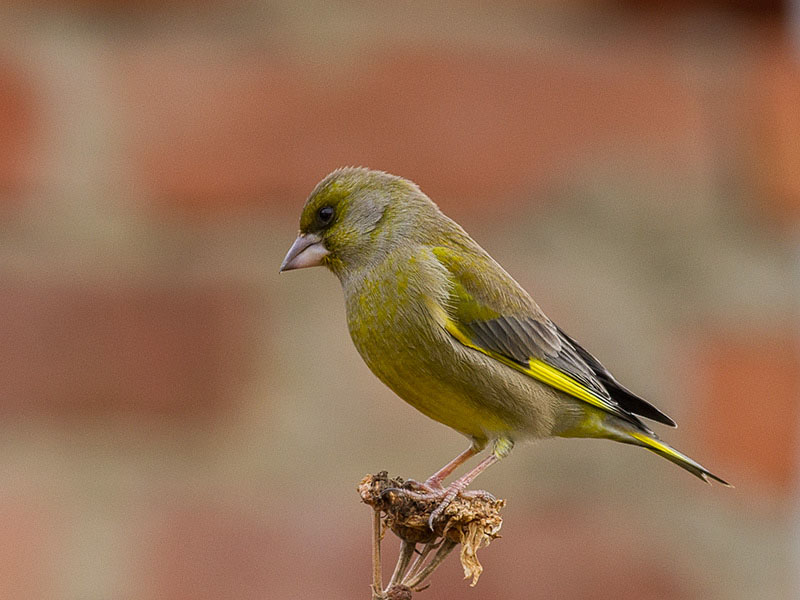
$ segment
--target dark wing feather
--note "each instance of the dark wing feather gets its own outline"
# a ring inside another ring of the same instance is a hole
[[[633,413],[663,424],[675,427],[676,423],[670,417],[648,402],[633,393],[617,381],[609,371],[590,353],[583,348],[573,339],[556,326],[560,335],[569,342],[578,354],[592,370],[597,378],[608,391],[613,399],[623,408]]]
[[[604,399],[610,400],[611,396],[591,368],[572,345],[551,321],[532,317],[501,316],[490,320],[462,323],[462,327],[470,333],[470,337],[482,347],[512,359],[523,366],[527,366],[531,359],[539,359],[573,378]]]
[[[621,385],[601,363],[547,318],[522,317],[510,316],[466,323],[461,326],[470,333],[470,337],[480,346],[509,358],[523,366],[527,365],[530,359],[538,359],[568,375],[598,396],[616,407],[638,425],[642,425],[634,415],[639,415],[661,423],[674,426],[674,421],[662,412]]]

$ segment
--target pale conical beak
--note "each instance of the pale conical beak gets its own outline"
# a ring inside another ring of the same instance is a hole
[[[323,245],[321,238],[314,234],[300,234],[290,248],[283,261],[280,268],[280,272],[296,269],[317,266],[322,264],[322,259],[330,253]]]

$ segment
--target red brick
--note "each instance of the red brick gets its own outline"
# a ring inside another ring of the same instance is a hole
[[[230,404],[247,366],[248,321],[254,308],[246,293],[216,284],[191,287],[134,285],[129,286],[46,284],[23,284],[7,278],[0,286],[3,290],[0,301],[0,410],[7,415],[21,414],[96,415],[132,412],[141,414],[194,416],[207,415]]]
[[[55,587],[56,563],[55,524],[50,513],[34,499],[4,498],[0,500],[0,529],[3,533],[0,537],[0,598],[49,598],[57,596]]]
[[[521,600],[563,598],[590,598],[598,600],[637,600],[642,598],[657,599],[686,600],[708,596],[701,592],[704,585],[686,559],[687,548],[671,549],[667,542],[654,542],[654,532],[632,521],[621,507],[598,506],[595,502],[593,513],[576,504],[559,509],[544,510],[535,515],[510,507],[506,510],[503,537],[478,554],[485,570],[476,588],[472,591],[463,580],[456,555],[434,575],[433,587],[438,598],[456,600],[464,598],[502,598],[506,600]]]
[[[10,200],[18,199],[20,195],[28,189],[34,172],[33,155],[38,120],[34,86],[27,73],[9,58],[0,56],[0,140],[0,208]]]
[[[704,161],[706,135],[700,108],[664,49],[640,41],[635,60],[628,49],[577,50],[555,57],[509,50],[485,51],[437,47],[367,51],[353,62],[320,66],[262,51],[236,51],[185,40],[170,43],[159,39],[127,53],[118,66],[119,91],[136,133],[129,146],[131,163],[141,170],[142,180],[159,201],[195,212],[216,211],[247,206],[283,207],[291,215],[319,178],[338,165],[360,164],[392,171],[414,179],[443,205],[463,203],[482,212],[496,211],[498,204],[554,181],[569,182],[581,161],[605,159],[609,152],[632,152],[681,171]]]
[[[755,98],[752,114],[759,143],[754,154],[762,189],[758,195],[768,201],[763,203],[764,210],[778,221],[788,225],[800,221],[800,108],[800,61],[797,57],[797,48],[790,40],[766,38],[757,62],[753,86]]]
[[[709,334],[701,344],[695,360],[695,396],[692,401],[695,423],[703,423],[702,428],[689,424],[693,432],[710,450],[707,461],[740,488],[789,492],[795,487],[800,453],[798,446],[798,424],[800,420],[800,347],[793,324],[787,324],[784,331],[738,333],[716,332]]]
[[[346,600],[361,597],[369,582],[369,548],[368,525],[363,526],[363,536],[355,537],[358,528],[328,530],[334,519],[325,519],[299,508],[293,512],[282,509],[277,515],[265,511],[262,505],[252,512],[243,507],[234,507],[207,499],[202,502],[190,501],[166,508],[142,539],[141,558],[137,567],[144,592],[141,597],[162,600],[262,600],[266,598],[327,598],[331,600]]]
[[[276,570],[285,565],[286,555],[279,551],[281,540],[265,526],[239,515],[213,510],[206,506],[196,510],[177,512],[160,525],[153,548],[147,548],[144,568],[146,581],[153,598],[168,600],[237,599],[244,600],[271,597],[290,597],[271,588]]]

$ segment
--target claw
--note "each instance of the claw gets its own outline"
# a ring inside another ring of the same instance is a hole
[[[404,487],[395,487],[385,488],[380,495],[381,499],[385,498],[387,494],[393,493],[421,501],[429,501],[438,499],[442,494],[444,492],[437,490],[428,490],[421,486],[424,491],[418,491],[406,488],[404,483]]]
[[[443,513],[457,495],[463,492],[466,486],[458,481],[451,484],[447,489],[442,499],[436,507],[431,513],[428,520],[429,530],[434,531],[434,524]]]
[[[447,507],[451,503],[454,496],[450,497],[448,494],[442,501],[431,513],[427,521],[429,530],[433,532],[434,530],[435,523],[442,514]]]
[[[381,500],[385,499],[386,496],[393,493],[405,493],[408,491],[397,487],[389,487],[383,489],[380,494]]]
[[[431,531],[434,531],[434,526],[436,522],[455,498],[460,495],[467,498],[478,498],[492,502],[496,502],[496,497],[489,493],[483,490],[465,490],[465,485],[454,482],[446,490],[440,502],[431,513],[428,520],[428,526]]]
[[[439,515],[435,513],[439,512],[438,511],[438,508],[432,512],[427,522],[428,525],[428,529],[432,532],[434,532],[434,524]]]

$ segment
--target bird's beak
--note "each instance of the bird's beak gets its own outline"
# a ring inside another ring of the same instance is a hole
[[[322,264],[322,259],[330,253],[324,246],[320,237],[314,234],[303,234],[301,233],[294,242],[284,258],[280,268],[280,272],[296,269],[317,266]]]

